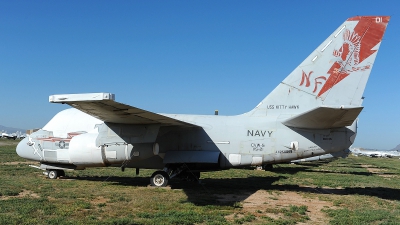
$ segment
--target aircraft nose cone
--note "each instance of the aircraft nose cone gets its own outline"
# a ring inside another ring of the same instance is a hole
[[[36,154],[34,154],[34,150],[31,145],[30,147],[28,144],[29,140],[28,138],[25,138],[19,142],[16,148],[16,151],[19,156],[26,159],[38,161],[40,160],[40,157]]]

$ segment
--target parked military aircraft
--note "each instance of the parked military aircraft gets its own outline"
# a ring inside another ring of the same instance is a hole
[[[356,148],[350,148],[351,151],[353,155],[359,156],[378,157],[389,158],[396,157],[400,157],[400,153],[398,151],[394,151],[376,150],[372,149]]]
[[[6,133],[8,132],[2,132],[1,135],[2,138],[9,139],[14,139],[14,141],[17,137],[17,134],[14,133],[10,134]]]
[[[67,104],[73,107],[60,112],[49,121],[43,128],[24,139],[19,143],[16,150],[20,157],[41,162],[40,169],[47,170],[49,178],[56,178],[69,169],[79,170],[91,167],[117,166],[123,168],[142,168],[159,169],[149,178],[153,186],[165,186],[172,177],[199,178],[200,172],[283,162],[341,151],[349,148],[354,141],[357,132],[356,119],[363,108],[362,105],[363,93],[390,17],[386,16],[358,16],[347,19],[265,98],[251,111],[237,116],[158,114],[117,102],[114,95],[109,93],[70,94],[50,95],[49,102]]]

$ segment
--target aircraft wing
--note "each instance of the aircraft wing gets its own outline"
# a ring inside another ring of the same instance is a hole
[[[49,102],[66,104],[101,120],[107,122],[129,124],[160,124],[166,126],[178,126],[197,127],[197,125],[192,124],[141,109],[120,103],[115,101],[115,95],[110,93],[88,93],[84,94],[71,94],[53,95],[49,96]]]
[[[321,106],[306,112],[293,117],[282,122],[285,125],[291,127],[310,129],[322,129],[337,128],[341,127],[350,126],[357,118],[363,108],[364,107],[346,107],[342,106],[338,107],[331,107]]]

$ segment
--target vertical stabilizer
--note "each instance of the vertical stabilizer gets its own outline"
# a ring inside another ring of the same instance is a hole
[[[320,45],[295,69],[253,110],[249,114],[254,115],[277,114],[284,113],[297,114],[305,112],[321,106],[330,107],[344,106],[347,107],[360,107],[362,102],[362,96],[385,31],[390,18],[389,16],[356,16],[348,19],[341,25]]]

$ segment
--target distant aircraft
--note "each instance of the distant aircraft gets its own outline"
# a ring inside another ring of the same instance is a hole
[[[390,158],[395,157],[400,157],[400,153],[397,151],[393,151],[375,150],[359,148],[350,148],[351,151],[353,155],[359,156],[378,157]]]
[[[41,162],[40,169],[47,170],[48,177],[53,179],[64,174],[64,170],[79,170],[91,167],[101,167],[112,166],[124,168],[140,168],[159,169],[149,178],[152,186],[166,186],[169,180],[175,177],[199,179],[200,172],[278,163],[342,151],[349,148],[354,141],[357,132],[356,119],[362,109],[362,96],[390,17],[386,16],[357,16],[346,20],[265,98],[251,111],[237,116],[203,115],[159,114],[116,102],[114,94],[108,93],[71,94],[50,95],[49,102],[67,104],[74,108],[64,110],[55,115],[43,128],[33,133],[19,143],[16,150],[20,157]],[[267,79],[254,81],[262,88]]]
[[[22,139],[26,137],[28,135],[24,134],[19,134],[21,135],[17,136],[17,138]]]
[[[2,132],[2,136],[0,137],[8,139],[14,139],[14,141],[17,137],[17,135],[15,133],[9,134],[5,132]]]

